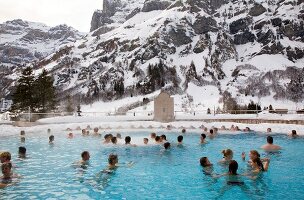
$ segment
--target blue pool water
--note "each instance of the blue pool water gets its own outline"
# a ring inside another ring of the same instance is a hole
[[[184,137],[184,148],[172,147],[170,151],[165,151],[159,146],[140,146],[136,147],[114,146],[106,146],[101,143],[101,138],[80,136],[80,133],[76,132],[75,139],[67,139],[65,134],[55,134],[55,146],[48,145],[48,134],[27,136],[25,144],[21,144],[18,136],[12,137],[0,137],[0,149],[12,151],[13,162],[16,166],[15,172],[22,175],[20,182],[13,186],[0,190],[0,199],[139,199],[283,199],[287,198],[294,199],[304,199],[303,189],[304,179],[303,139],[290,139],[282,135],[274,135],[274,141],[284,148],[281,152],[273,154],[267,154],[259,150],[262,157],[270,157],[271,161],[269,171],[260,175],[255,181],[244,177],[245,186],[227,186],[225,177],[215,179],[204,174],[199,164],[200,157],[207,156],[214,165],[214,172],[220,174],[228,170],[224,167],[215,163],[222,158],[221,149],[230,148],[234,151],[234,159],[238,161],[240,174],[247,171],[247,163],[242,161],[241,156],[242,151],[248,152],[253,149],[258,149],[265,141],[266,136],[259,134],[241,134],[237,135],[225,134],[220,135],[205,145],[199,145],[199,133],[187,133]],[[134,161],[133,167],[120,166],[113,174],[96,175],[107,166],[107,158],[110,153],[118,154],[120,163]],[[88,150],[91,155],[90,166],[86,169],[76,169],[72,167],[72,163],[80,159],[80,153],[84,150]],[[17,160],[17,150],[20,145],[27,147],[28,158],[24,160]],[[148,137],[149,131],[144,132],[122,132],[122,136],[130,135],[134,137]],[[158,132],[158,134],[166,134],[168,141],[175,143],[178,132]]]

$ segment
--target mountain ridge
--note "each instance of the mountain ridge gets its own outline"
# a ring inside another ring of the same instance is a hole
[[[196,96],[189,88],[198,87],[212,87],[219,92],[219,97],[226,91],[230,93],[242,103],[247,103],[251,97],[257,101],[265,97],[295,100],[289,97],[295,95],[288,89],[295,74],[300,74],[303,67],[304,48],[303,19],[303,2],[289,0],[285,1],[271,1],[259,3],[251,0],[245,1],[218,1],[214,0],[206,1],[191,0],[183,1],[168,1],[148,0],[141,4],[127,5],[135,9],[126,11],[121,9],[110,16],[111,22],[102,25],[83,38],[65,47],[61,51],[51,55],[34,65],[37,69],[44,67],[54,73],[56,86],[61,89],[60,95],[65,98],[64,93],[68,93],[77,99],[81,98],[84,103],[88,103],[99,100],[110,101],[136,95],[145,95],[161,89],[183,96]],[[158,6],[159,2],[172,2],[165,8]],[[115,14],[121,16],[122,21],[116,21],[112,19]],[[142,10],[149,3],[151,9]],[[202,94],[202,98],[209,94]]]

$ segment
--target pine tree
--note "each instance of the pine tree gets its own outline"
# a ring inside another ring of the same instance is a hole
[[[33,93],[34,93],[33,89],[34,81],[34,77],[33,72],[31,67],[26,67],[22,72],[22,74],[16,85],[16,89],[13,95],[13,104],[11,110],[14,112],[28,111],[29,107],[30,108],[32,112],[36,106],[35,105],[34,97]]]
[[[304,98],[304,77],[303,79],[304,73],[304,68],[303,70],[296,74],[291,80],[288,84],[287,86],[287,90],[288,98],[294,102],[297,103],[303,100]]]
[[[44,113],[48,111],[54,110],[56,105],[56,95],[55,88],[53,85],[54,79],[50,76],[48,76],[47,70],[43,70],[41,74],[39,75],[34,84],[34,98],[36,105],[36,111],[39,112]]]
[[[65,107],[66,112],[72,113],[73,111],[74,113],[74,108],[72,99],[70,95],[67,96],[66,109]]]

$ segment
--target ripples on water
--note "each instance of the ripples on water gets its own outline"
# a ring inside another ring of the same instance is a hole
[[[302,158],[303,150],[303,139],[290,140],[286,136],[274,135],[275,143],[280,144],[284,148],[281,152],[272,154],[260,152],[262,156],[271,158],[269,171],[261,175],[255,180],[243,178],[245,184],[241,186],[227,186],[225,177],[216,179],[204,174],[199,164],[200,157],[207,155],[214,165],[214,172],[220,174],[228,170],[224,167],[215,163],[222,158],[221,149],[230,148],[234,151],[235,158],[239,163],[239,173],[247,172],[247,164],[241,160],[241,153],[245,150],[247,157],[250,149],[257,149],[264,143],[266,137],[258,134],[221,135],[204,145],[199,145],[199,135],[187,133],[184,137],[184,147],[177,147],[173,145],[170,151],[165,151],[159,146],[144,146],[132,147],[116,146],[106,146],[101,143],[101,138],[91,137],[81,137],[80,133],[76,133],[76,137],[68,140],[64,135],[55,134],[55,145],[48,145],[48,135],[28,136],[24,144],[20,144],[19,137],[0,137],[0,149],[9,150],[12,154],[14,163],[17,167],[14,171],[23,176],[20,182],[13,186],[0,190],[0,199],[237,199],[280,199],[284,198],[303,199],[302,189],[304,185],[304,176],[302,172],[304,162]],[[110,153],[118,154],[120,163],[132,161],[136,163],[131,167],[119,167],[114,173],[97,175],[107,166],[107,158]],[[71,164],[80,159],[80,153],[87,149],[91,155],[90,165],[86,168],[76,167]],[[141,142],[143,137],[147,137],[150,132],[134,132],[132,133],[124,133],[123,137],[130,134],[136,141]],[[20,145],[27,147],[28,158],[24,160],[17,159],[17,150]],[[166,132],[167,137],[170,142],[175,143],[178,133]]]

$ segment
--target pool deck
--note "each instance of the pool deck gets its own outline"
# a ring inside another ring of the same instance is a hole
[[[219,118],[217,119],[201,119],[195,118],[197,119],[177,119],[172,122],[203,122],[207,123],[222,122],[227,122],[245,124],[289,124],[300,125],[304,125],[304,120],[292,120],[272,119],[232,119],[234,118],[228,119]],[[10,122],[4,123],[0,123],[9,125],[10,124],[17,127],[30,127],[39,125],[52,124],[66,124],[71,123],[71,121],[62,119],[61,121],[57,121],[57,120],[52,122],[52,119],[50,122],[44,121],[31,122],[19,121]],[[125,119],[119,120],[117,121],[126,122],[155,122],[154,120],[148,119],[143,118],[141,119],[138,118],[134,119]],[[101,120],[98,122],[108,122],[108,120]],[[84,120],[83,123],[87,122],[91,122],[88,120]],[[164,123],[167,124],[169,123]]]

